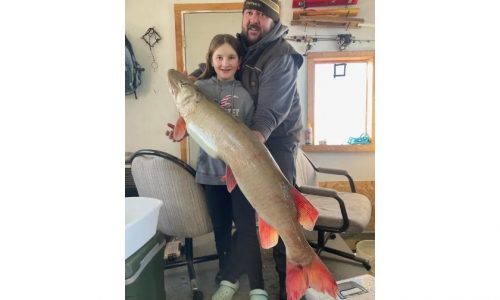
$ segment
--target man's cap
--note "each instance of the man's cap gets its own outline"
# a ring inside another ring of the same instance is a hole
[[[273,19],[274,22],[278,22],[280,18],[280,8],[281,4],[280,0],[247,0],[244,2],[244,6],[243,10],[248,9],[253,9],[261,12],[272,19]]]

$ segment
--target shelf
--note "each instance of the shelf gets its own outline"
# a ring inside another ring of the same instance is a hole
[[[321,16],[338,17],[353,17],[357,16],[359,12],[359,8],[344,8],[340,9],[336,8],[337,9],[333,9],[301,10],[297,10],[293,11],[293,20],[299,20],[300,18],[307,17]]]

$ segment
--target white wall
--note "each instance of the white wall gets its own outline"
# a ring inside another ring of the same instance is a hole
[[[177,117],[177,112],[173,104],[166,82],[166,73],[168,69],[175,68],[175,44],[173,0],[125,0],[125,31],[133,46],[135,55],[138,61],[146,70],[143,74],[143,82],[137,92],[138,99],[136,100],[133,95],[125,97],[125,150],[131,152],[143,148],[152,148],[168,152],[179,156],[179,145],[171,143],[164,137],[167,121],[175,121]],[[154,57],[158,65],[158,70],[154,73],[151,67],[152,57],[148,46],[141,37],[150,27],[154,27],[162,38],[153,48]]]
[[[167,122],[174,122],[177,118],[177,112],[167,86],[165,75],[168,69],[176,67],[174,15],[173,8],[174,3],[204,3],[239,2],[236,0],[125,0],[125,28],[127,36],[133,45],[135,54],[139,62],[146,70],[143,83],[138,92],[138,101],[132,96],[125,96],[126,125],[125,150],[131,152],[144,148],[151,148],[164,151],[180,156],[180,146],[171,142],[164,136]],[[348,169],[356,180],[374,180],[375,175],[374,166],[374,153],[318,153],[309,155],[315,163],[322,166]],[[291,28],[289,35],[335,35],[341,33],[350,33],[357,39],[375,39],[375,30],[371,28],[353,29],[348,32],[342,28],[312,27],[306,28],[302,26],[290,26],[292,15],[291,1],[282,1],[282,22]],[[151,68],[152,57],[148,46],[141,38],[149,27],[154,27],[163,39],[153,47],[153,52],[159,68],[154,73]],[[305,63],[299,71],[298,82],[299,93],[301,97],[304,126],[307,113],[307,69]],[[359,1],[360,12],[358,16],[365,19],[365,23],[375,24],[375,7],[374,0]],[[335,41],[317,42],[310,51],[338,51]],[[375,50],[375,43],[352,43],[347,50]],[[305,44],[293,42],[294,48],[302,54],[305,49]],[[320,179],[327,180],[328,176]]]

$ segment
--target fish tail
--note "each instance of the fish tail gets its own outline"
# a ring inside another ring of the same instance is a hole
[[[286,266],[287,271],[286,280],[287,300],[297,300],[305,294],[306,290],[310,287],[320,292],[328,294],[333,298],[336,299],[337,283],[330,272],[315,253],[310,264],[303,266],[294,264],[288,260]]]

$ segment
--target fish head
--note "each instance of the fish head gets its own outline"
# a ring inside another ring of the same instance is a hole
[[[172,95],[179,110],[185,107],[190,105],[194,98],[195,91],[197,91],[197,89],[193,82],[189,79],[183,74],[174,69],[170,69],[167,74],[167,79],[169,86],[170,91]]]
[[[173,69],[170,69],[167,74],[167,80],[169,85],[170,91],[174,98],[179,94],[181,87],[182,82],[184,75]]]

